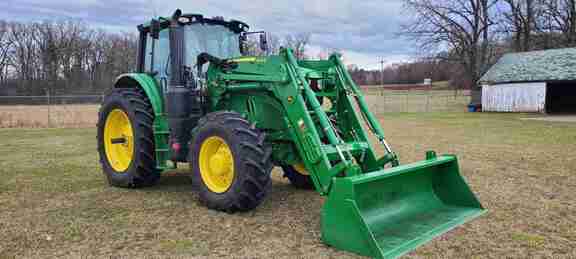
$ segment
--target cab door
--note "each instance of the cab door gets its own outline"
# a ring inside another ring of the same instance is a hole
[[[170,77],[169,42],[169,29],[165,28],[158,33],[158,40],[151,37],[150,33],[148,33],[146,43],[145,67],[145,71],[153,75],[160,84],[163,92],[166,92],[167,87]]]

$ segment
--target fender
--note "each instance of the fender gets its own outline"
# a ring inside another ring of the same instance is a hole
[[[121,75],[117,77],[114,84],[114,88],[129,88],[138,87],[144,90],[153,108],[154,113],[156,116],[163,115],[164,106],[163,101],[162,95],[158,86],[155,79],[149,75],[144,73],[127,73]]]
[[[156,166],[158,170],[173,169],[174,165],[168,165],[167,162],[171,156],[171,151],[169,147],[169,129],[166,117],[164,111],[164,100],[160,89],[155,79],[149,75],[144,73],[128,73],[118,76],[114,84],[114,88],[135,88],[137,87],[143,89],[152,106],[155,117],[153,124],[153,128],[155,145],[155,154]]]

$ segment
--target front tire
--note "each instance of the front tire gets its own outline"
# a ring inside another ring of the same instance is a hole
[[[238,211],[247,211],[253,209],[262,203],[271,185],[271,176],[272,165],[271,149],[264,143],[265,135],[236,112],[214,112],[203,117],[193,131],[193,139],[190,144],[191,153],[189,159],[192,170],[193,182],[198,186],[200,202],[209,208],[230,213]]]
[[[150,102],[143,91],[137,88],[120,88],[114,90],[106,96],[100,109],[97,130],[98,151],[103,172],[111,186],[133,188],[151,186],[157,182],[160,176],[160,171],[156,169],[154,155],[154,141],[152,127],[154,115]]]

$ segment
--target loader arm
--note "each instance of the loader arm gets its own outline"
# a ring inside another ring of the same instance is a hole
[[[361,92],[352,79],[336,53],[326,60],[297,60],[290,49],[282,49],[278,56],[233,59],[234,68],[226,70],[210,65],[207,80],[211,110],[231,110],[244,114],[247,119],[267,134],[266,140],[272,147],[276,165],[303,164],[318,193],[327,197],[322,212],[322,239],[329,245],[363,255],[381,258],[393,258],[406,253],[437,236],[480,215],[485,211],[460,175],[456,157],[452,155],[437,156],[433,151],[426,152],[426,159],[416,163],[400,165],[398,158],[386,141],[383,130],[373,114],[369,110]],[[373,134],[385,152],[382,156],[377,156],[368,134]]]
[[[318,191],[322,194],[328,194],[333,178],[337,176],[351,176],[380,169],[390,162],[394,166],[398,165],[397,157],[385,141],[383,131],[374,117],[369,111],[362,95],[341,62],[339,55],[334,54],[328,60],[308,61],[301,65],[297,61],[291,51],[287,49],[281,53],[286,61],[286,69],[289,79],[289,87],[296,90],[296,98],[291,99],[287,95],[284,106],[294,133],[299,141],[296,142],[303,162],[312,176]],[[368,134],[362,126],[362,117],[373,133],[383,144],[387,154],[377,160],[368,138]],[[325,83],[322,91],[314,91],[309,83],[313,80],[320,80]],[[333,107],[327,111],[318,100],[323,96],[327,96]],[[283,88],[277,88],[276,95],[283,95]],[[359,108],[360,118],[354,108],[356,104]],[[328,113],[336,120],[329,120]]]
[[[336,53],[327,60],[313,61],[297,61],[288,49],[280,54],[285,56],[290,85],[298,90],[296,104],[285,103],[288,117],[297,137],[300,154],[306,167],[310,171],[319,192],[328,195],[322,213],[322,238],[327,244],[356,253],[377,258],[396,258],[427,242],[433,238],[482,214],[484,210],[460,174],[456,157],[449,155],[437,157],[434,151],[427,152],[426,160],[400,166],[397,156],[386,141],[382,128],[368,108],[361,92],[353,81]],[[374,134],[386,152],[382,157],[377,157],[368,138],[369,133]],[[318,96],[329,99],[332,107],[327,108],[320,103]],[[316,80],[322,82],[322,88],[313,89],[310,83]],[[290,106],[298,106],[300,111],[291,111]],[[370,131],[365,130],[364,123]],[[385,169],[388,164],[392,167]]]

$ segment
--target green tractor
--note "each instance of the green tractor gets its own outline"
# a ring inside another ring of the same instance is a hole
[[[228,212],[252,210],[264,201],[271,186],[271,171],[274,166],[281,167],[289,180],[295,187],[315,189],[320,195],[327,196],[321,215],[322,239],[328,245],[362,255],[380,258],[398,257],[439,235],[486,212],[460,175],[456,157],[452,155],[437,156],[433,151],[426,152],[426,160],[411,164],[400,165],[398,158],[387,143],[379,123],[369,111],[361,93],[349,75],[338,54],[334,54],[325,60],[298,60],[289,49],[281,49],[278,55],[260,56],[245,56],[248,25],[239,21],[205,17],[198,14],[184,14],[178,9],[170,18],[159,17],[137,27],[140,33],[136,73],[119,75],[112,91],[106,96],[99,112],[98,131],[98,149],[104,173],[112,186],[135,188],[155,185],[163,171],[175,168],[178,162],[189,162],[201,203],[211,209]],[[371,133],[385,150],[384,155],[378,157],[369,139]],[[261,48],[266,49],[265,37],[260,37]]]

